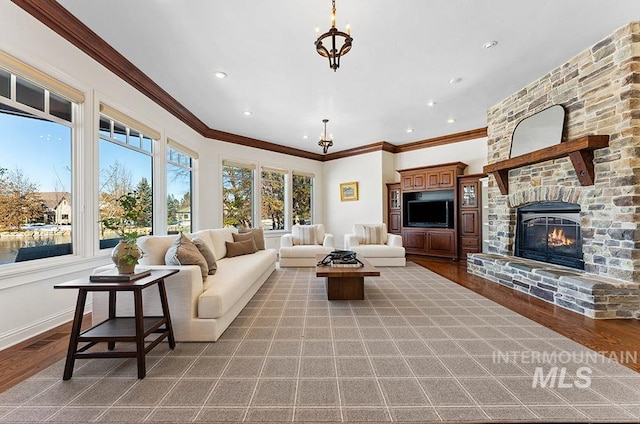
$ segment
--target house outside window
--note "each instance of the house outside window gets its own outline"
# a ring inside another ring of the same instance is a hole
[[[73,156],[75,129],[74,116],[78,104],[85,100],[81,93],[0,52],[0,157],[0,265],[66,255],[74,253],[72,234],[73,222],[72,192]]]
[[[167,207],[167,226],[169,234],[176,234],[182,232],[191,232],[193,227],[192,218],[192,192],[193,168],[194,160],[198,157],[197,153],[190,150],[170,139],[166,151],[166,161]]]
[[[99,127],[99,162],[100,166],[99,185],[99,220],[121,214],[117,199],[128,193],[135,193],[139,198],[145,211],[139,222],[131,223],[139,234],[144,235],[153,233],[153,180],[152,176],[153,160],[153,140],[159,138],[159,133],[105,105],[101,105],[101,112]],[[99,236],[101,249],[114,247],[120,240],[115,233],[101,226]]]
[[[223,211],[223,226],[248,227],[252,227],[254,212],[254,174],[255,166],[250,164],[237,163],[228,161],[224,161],[222,167]]]

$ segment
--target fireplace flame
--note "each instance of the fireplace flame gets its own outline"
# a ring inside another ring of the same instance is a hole
[[[563,230],[554,227],[551,233],[548,234],[548,245],[552,247],[569,246],[574,244],[576,240],[566,237]]]

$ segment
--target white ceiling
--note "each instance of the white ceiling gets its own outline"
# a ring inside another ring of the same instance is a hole
[[[315,53],[316,26],[324,33],[330,28],[330,0],[113,0],[107,1],[57,0],[211,128],[318,153],[317,139],[322,131],[322,118],[329,118],[328,131],[335,137],[332,152],[383,141],[398,145],[486,126],[486,110],[490,107],[612,33],[616,29],[640,17],[640,0],[395,0],[337,0],[337,25],[341,30],[349,22],[354,46],[335,73],[328,67],[328,60]],[[493,49],[483,49],[483,43],[494,40],[500,43]],[[228,78],[221,80],[212,75],[218,70],[228,73]],[[458,84],[449,84],[450,78],[462,78]],[[426,105],[429,99],[437,102],[433,108]],[[246,109],[254,113],[248,117],[243,114]]]

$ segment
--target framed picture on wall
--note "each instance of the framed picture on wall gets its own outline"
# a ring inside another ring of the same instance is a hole
[[[346,183],[340,183],[340,195],[341,201],[358,201],[358,182],[350,182]]]

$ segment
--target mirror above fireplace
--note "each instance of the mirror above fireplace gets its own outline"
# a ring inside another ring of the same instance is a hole
[[[512,136],[510,158],[516,157],[557,144],[561,142],[564,128],[565,110],[561,105],[554,105],[520,121],[516,127]]]

